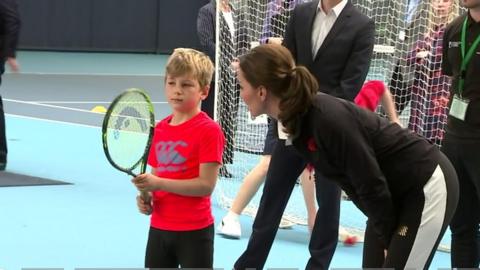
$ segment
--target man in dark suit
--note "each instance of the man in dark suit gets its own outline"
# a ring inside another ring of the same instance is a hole
[[[235,50],[235,35],[230,34],[235,32],[235,15],[228,1],[219,1],[220,17],[220,29],[219,38],[222,42],[223,50],[219,57],[219,63],[215,62],[216,48],[216,24],[217,4],[217,0],[211,0],[208,4],[204,5],[199,11],[197,22],[197,31],[200,43],[204,51],[218,67],[219,77],[220,79],[217,90],[215,80],[212,81],[209,93],[206,99],[202,101],[201,109],[213,119],[215,115],[215,111],[216,94],[222,102],[217,102],[219,106],[216,112],[220,112],[217,118],[226,138],[226,143],[223,156],[223,164],[225,165],[220,168],[219,175],[225,177],[233,177],[227,170],[225,164],[230,164],[233,162],[234,140],[234,121],[238,104],[236,93],[232,88],[229,88],[231,82],[236,81],[229,67],[234,57],[236,57]],[[229,26],[225,18],[229,18],[233,20]]]
[[[215,102],[218,104],[217,115],[218,121],[226,137],[226,141],[225,150],[223,156],[223,165],[220,170],[220,176],[231,178],[232,176],[226,169],[225,164],[229,164],[233,163],[236,124],[239,104],[239,86],[236,80],[235,75],[231,67],[232,60],[248,50],[248,43],[245,22],[242,18],[242,12],[236,9],[226,0],[218,1],[220,18],[220,27],[219,38],[221,42],[222,49],[219,58],[219,62],[215,63],[216,46],[215,45],[215,35],[217,0],[211,0],[208,4],[204,5],[199,11],[197,21],[197,32],[202,49],[218,67],[219,76],[218,91],[217,98],[221,101],[215,101],[215,81],[212,82],[208,96],[202,103],[202,111],[206,112],[211,118],[214,118],[214,106]]]
[[[1,83],[1,77],[5,70],[5,63],[6,61],[14,72],[18,71],[18,64],[16,60],[15,51],[17,46],[20,27],[20,22],[17,3],[15,0],[1,0],[0,3],[0,73],[0,85]],[[3,107],[2,99],[0,94],[0,171],[5,170],[7,159],[7,146],[5,124],[5,117]]]
[[[283,43],[292,53],[298,65],[306,66],[316,78],[322,91],[337,97],[352,101],[359,91],[367,75],[373,50],[375,29],[373,21],[361,13],[350,3],[345,0],[317,0],[309,3],[301,4],[294,9],[290,18]],[[255,268],[259,269],[263,268],[277,231],[282,214],[286,206],[297,178],[305,167],[306,163],[285,140],[280,140],[277,144],[272,156],[259,208],[253,226],[253,231],[246,250],[235,263],[235,269]],[[338,241],[338,233],[341,191],[337,185],[321,176],[321,172],[316,172],[316,180],[315,184],[318,203],[319,207],[309,246],[311,257],[307,264],[306,269],[328,269]]]
[[[216,9],[216,5],[215,0],[213,0],[200,8],[197,19],[197,34],[201,45],[201,49],[204,53],[208,55],[212,62],[215,63],[215,55],[216,49],[215,49]],[[214,116],[214,111],[215,81],[213,80],[211,84],[209,94],[206,99],[202,101],[201,106],[202,111],[206,112],[213,120]]]

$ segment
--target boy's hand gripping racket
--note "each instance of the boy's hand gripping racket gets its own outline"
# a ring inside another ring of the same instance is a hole
[[[154,110],[150,99],[146,92],[140,89],[131,88],[127,90],[116,97],[109,107],[104,118],[102,129],[102,135],[103,147],[106,157],[113,167],[130,175],[136,178],[137,174],[133,172],[138,168],[139,174],[145,173],[149,151],[153,135],[155,122],[154,117]],[[149,205],[151,199],[148,192],[141,192],[142,199]]]

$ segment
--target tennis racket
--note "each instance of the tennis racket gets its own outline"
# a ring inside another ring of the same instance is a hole
[[[125,91],[115,98],[109,107],[104,118],[102,128],[102,139],[104,152],[108,160],[113,167],[134,177],[138,176],[135,172],[139,174],[145,173],[149,151],[153,135],[154,127],[155,123],[153,106],[149,97],[146,92],[140,89],[132,88]],[[151,199],[147,192],[141,192],[142,199],[148,204]]]

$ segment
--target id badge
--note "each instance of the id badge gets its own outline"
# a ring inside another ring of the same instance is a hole
[[[450,108],[449,114],[454,117],[463,121],[465,120],[466,112],[469,104],[469,100],[468,99],[464,99],[455,94]]]

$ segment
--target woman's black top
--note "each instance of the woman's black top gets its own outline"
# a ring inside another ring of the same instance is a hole
[[[364,214],[387,244],[395,228],[396,222],[396,212],[401,206],[404,195],[410,191],[421,189],[430,178],[438,164],[437,158],[439,151],[437,147],[418,135],[369,111],[361,108],[350,102],[324,94],[320,94],[315,97],[313,104],[308,111],[302,118],[300,132],[293,140],[293,145],[315,168],[316,172],[337,183]]]

